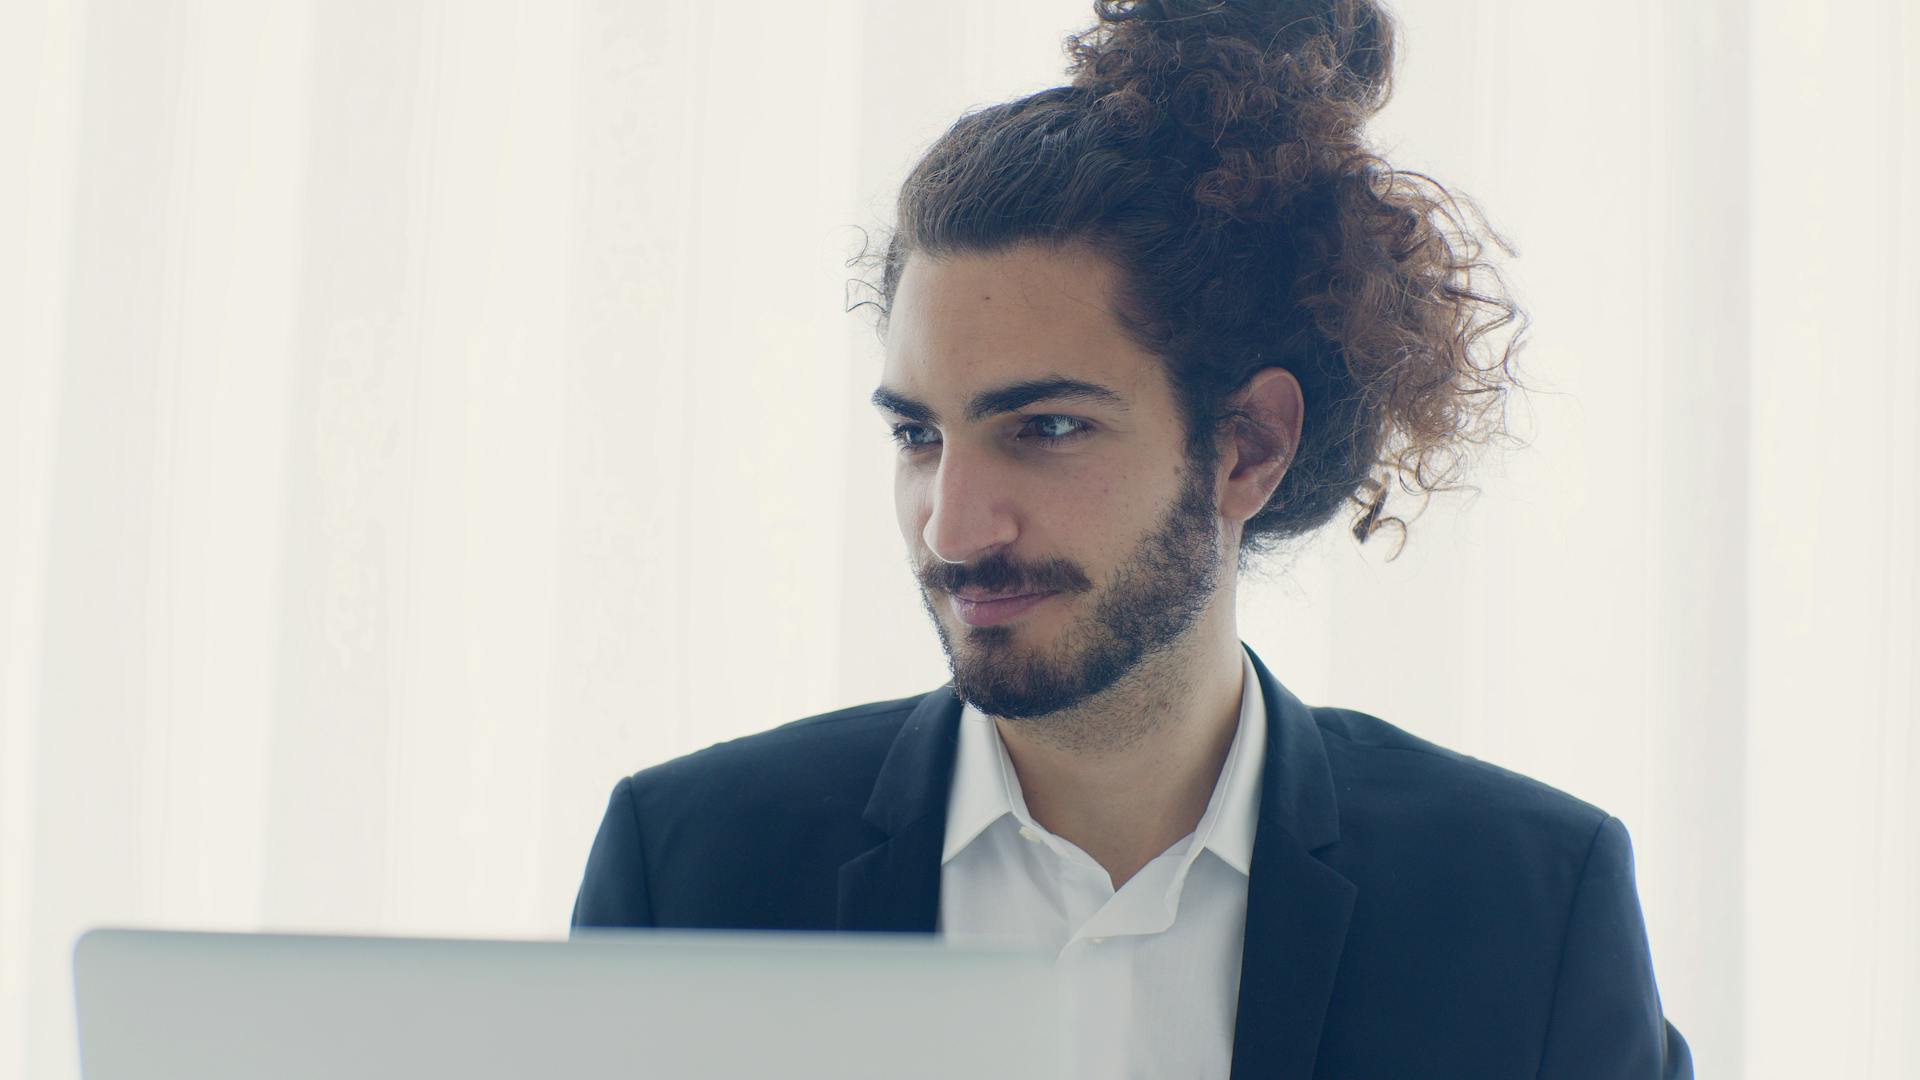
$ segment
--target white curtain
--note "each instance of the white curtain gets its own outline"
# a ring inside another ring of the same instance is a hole
[[[611,782],[640,766],[808,713],[935,688],[947,675],[891,517],[891,449],[863,401],[879,372],[869,318],[845,314],[847,266],[913,157],[961,110],[1060,82],[1059,38],[1091,19],[1087,0],[799,3],[9,0],[0,34],[0,1076],[73,1077],[70,944],[95,924],[558,936]],[[1397,563],[1333,530],[1282,575],[1242,589],[1242,635],[1306,701],[1351,706],[1580,795],[1627,821],[1666,1011],[1693,1043],[1703,1076],[1897,1078],[1920,1076],[1920,736],[1916,738],[1920,367],[1920,19],[1903,3],[1403,1],[1399,91],[1376,130],[1391,159],[1473,195],[1520,252],[1507,274],[1534,321],[1525,369],[1547,389],[1515,410],[1528,449],[1485,459],[1478,496],[1436,501]]]

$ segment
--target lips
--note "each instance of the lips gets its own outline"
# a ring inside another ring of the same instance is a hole
[[[973,603],[990,602],[1011,599],[1031,595],[1037,595],[1043,590],[1036,590],[1017,593],[1009,592],[995,593],[982,590],[951,590],[955,596]]]
[[[974,601],[957,592],[953,594],[956,615],[970,626],[991,626],[1011,621],[1036,606],[1046,603],[1058,594],[1054,592],[1044,592],[1001,596],[992,600]]]

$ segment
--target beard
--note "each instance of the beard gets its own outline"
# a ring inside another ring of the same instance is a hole
[[[1123,560],[1110,583],[1096,596],[1092,611],[1068,621],[1051,651],[1021,640],[1022,620],[983,628],[957,623],[963,648],[954,650],[953,630],[935,609],[932,589],[922,575],[922,599],[952,670],[954,695],[989,716],[1027,720],[1074,709],[1103,692],[1151,658],[1171,649],[1204,613],[1215,593],[1220,562],[1218,521],[1210,471],[1188,464],[1180,493],[1159,525]],[[996,555],[959,575],[941,577],[940,588],[980,587],[996,591],[1060,591],[1063,602],[1093,586],[1077,568],[1059,563],[1023,574]],[[1072,733],[1062,730],[1055,735],[1072,740]]]

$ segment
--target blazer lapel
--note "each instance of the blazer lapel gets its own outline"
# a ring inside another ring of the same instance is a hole
[[[962,704],[947,684],[923,696],[900,730],[880,768],[863,818],[887,837],[881,843],[839,867],[836,927],[840,930],[934,932],[937,924],[942,850]]]
[[[1246,924],[1231,1069],[1233,1080],[1308,1080],[1311,1076],[1357,888],[1347,879],[1314,857],[1313,852],[1338,840],[1338,819],[1332,777],[1324,745],[1310,710],[1282,686],[1248,648],[1266,703],[1269,735],[1262,777],[1260,810],[1251,863]]]

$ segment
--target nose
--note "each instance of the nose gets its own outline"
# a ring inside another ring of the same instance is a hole
[[[922,532],[923,543],[937,558],[948,563],[973,563],[1013,543],[1019,531],[1011,487],[1003,476],[979,458],[964,460],[944,447],[940,464],[924,495],[930,503]]]

